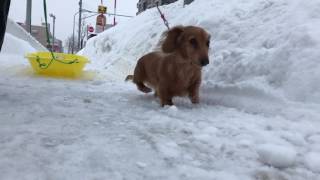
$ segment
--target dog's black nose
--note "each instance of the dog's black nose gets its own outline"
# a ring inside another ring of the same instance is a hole
[[[209,59],[207,58],[202,58],[204,59],[200,59],[202,60],[200,61],[202,66],[205,66],[209,64]]]

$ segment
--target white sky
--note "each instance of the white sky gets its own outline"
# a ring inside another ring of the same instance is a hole
[[[73,22],[73,18],[74,14],[78,11],[79,7],[79,0],[47,0],[47,6],[48,14],[52,13],[56,15],[56,37],[64,41],[67,37],[72,34]],[[9,15],[10,18],[16,21],[25,22],[26,10],[26,0],[11,0],[11,5]],[[117,0],[117,13],[122,14],[134,16],[137,11],[136,5],[139,0]],[[40,25],[43,20],[44,22],[43,4],[43,0],[32,0],[33,4],[32,11],[32,24],[36,25]],[[83,0],[83,8],[94,11],[97,11],[97,7],[101,4],[101,0]],[[114,0],[103,0],[104,4],[108,7],[108,12],[113,14]],[[87,24],[91,24],[94,25],[95,21],[95,17],[87,19]],[[127,18],[117,17],[118,24],[129,19]],[[107,16],[107,23],[113,23],[113,16]],[[48,17],[48,22],[52,25],[52,18]]]

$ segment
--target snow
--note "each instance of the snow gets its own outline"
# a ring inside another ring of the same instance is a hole
[[[12,36],[21,40],[23,40],[29,43],[27,46],[30,46],[38,51],[47,51],[47,49],[38,41],[28,33],[28,32],[15,22],[12,19],[8,18],[7,21],[6,33],[10,34]]]
[[[319,173],[320,171],[320,153],[318,152],[309,152],[305,157],[305,162],[308,168],[310,168],[312,171],[317,172]]]
[[[211,33],[213,38],[210,55],[211,63],[203,71],[204,78],[201,90],[201,104],[194,106],[185,98],[174,98],[175,106],[161,108],[158,101],[151,95],[141,94],[132,83],[124,83],[126,75],[131,74],[138,58],[145,53],[157,48],[157,43],[165,27],[155,9],[148,10],[127,23],[119,25],[90,40],[81,53],[89,57],[92,63],[85,70],[95,72],[94,78],[82,78],[75,80],[44,78],[33,74],[24,56],[26,52],[33,51],[26,42],[14,36],[7,35],[4,45],[5,49],[0,55],[0,179],[21,179],[25,180],[44,179],[124,179],[213,180],[320,180],[319,161],[320,143],[320,89],[319,78],[320,66],[319,37],[320,1],[286,0],[244,0],[214,1],[198,0],[182,9],[182,0],[162,8],[171,25],[182,24],[201,25]]]
[[[232,0],[227,3],[221,0],[206,2],[200,0],[183,9],[180,2],[167,7],[163,10],[172,25],[181,24],[192,24],[202,26],[212,34],[211,65],[205,69],[204,77],[206,81],[210,81],[216,83],[220,82],[224,84],[243,84],[251,88],[267,91],[271,90],[277,90],[291,100],[320,102],[319,92],[320,88],[318,84],[320,68],[318,51],[320,43],[318,13],[319,2],[313,1],[307,3],[297,0],[288,3],[287,0],[275,1],[258,0],[253,2]],[[165,27],[155,9],[147,12],[129,22],[107,32],[91,41],[83,53],[96,60],[101,68],[108,68],[107,76],[111,78],[123,78],[124,74],[132,70],[138,57],[156,47],[157,42]],[[127,53],[119,55],[121,50]],[[139,23],[144,25],[135,28]]]
[[[19,54],[21,55],[37,51],[29,44],[29,43],[23,40],[19,39],[16,37],[8,33],[6,33],[5,36],[3,48],[1,52],[1,53],[8,54]],[[11,45],[8,45],[9,44]]]
[[[287,168],[293,166],[297,158],[297,152],[292,148],[285,146],[276,145],[270,144],[264,144],[259,147],[257,151],[259,155],[260,160],[264,163],[268,165],[270,165],[277,168]]]

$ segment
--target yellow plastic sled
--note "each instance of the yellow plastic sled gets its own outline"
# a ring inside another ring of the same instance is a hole
[[[35,53],[31,53],[26,55],[26,59],[27,57],[34,71],[39,74],[48,76],[69,77],[77,77],[81,75],[84,67],[89,61],[86,57],[72,54],[57,53],[53,53],[53,57],[51,53],[52,52],[39,52]]]

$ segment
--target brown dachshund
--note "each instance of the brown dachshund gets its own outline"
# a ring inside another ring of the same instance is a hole
[[[202,67],[209,64],[209,59],[208,54],[210,42],[210,36],[203,28],[192,26],[176,26],[165,33],[161,42],[161,51],[152,52],[141,57],[138,61],[134,71],[134,75],[128,75],[125,81],[132,80],[136,85],[139,90],[145,93],[150,93],[153,89],[155,92],[155,96],[159,97],[161,102],[161,106],[169,105],[173,105],[172,98],[176,96],[184,96],[188,95],[192,103],[199,103],[199,89],[201,82],[201,74]]]

